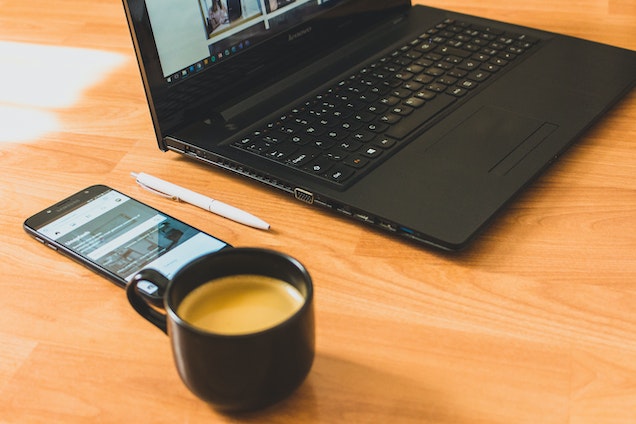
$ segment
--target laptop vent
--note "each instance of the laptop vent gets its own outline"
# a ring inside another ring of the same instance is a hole
[[[254,170],[227,160],[218,158],[215,160],[203,160],[220,167],[242,175],[259,181],[266,184],[283,190],[290,193],[294,192],[294,190],[290,184],[262,173],[260,173]]]
[[[263,183],[277,188],[290,193],[294,193],[294,189],[291,184],[259,172],[236,163],[201,150],[191,148],[185,145],[179,146],[175,146],[173,140],[172,144],[168,144],[167,148],[176,152],[184,154],[191,158],[196,159],[205,163],[210,164],[259,181]]]

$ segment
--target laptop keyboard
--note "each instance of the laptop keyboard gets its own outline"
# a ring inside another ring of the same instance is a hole
[[[312,98],[300,103],[274,121],[236,142],[233,146],[289,166],[335,184],[342,185],[352,182],[375,167],[405,144],[409,135],[430,125],[452,105],[471,96],[477,88],[490,81],[505,68],[525,54],[538,40],[522,33],[508,33],[489,27],[483,27],[449,19],[442,22],[392,53],[365,67]]]

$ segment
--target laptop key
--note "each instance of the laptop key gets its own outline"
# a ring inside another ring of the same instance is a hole
[[[267,152],[266,156],[272,159],[280,161],[283,160],[295,152],[298,149],[294,145],[284,144],[285,145],[278,146]]]
[[[437,95],[434,92],[426,90],[424,90],[417,92],[415,95],[417,98],[425,100],[431,100]]]
[[[462,80],[458,85],[460,87],[465,89],[469,89],[469,90],[473,89],[478,86],[477,82],[473,81],[469,79],[464,79],[466,80]]]
[[[460,87],[455,86],[457,87],[451,87],[448,91],[447,89],[447,93],[456,97],[461,97],[467,94],[468,92],[468,90]]]
[[[365,157],[372,158],[372,159],[378,157],[382,152],[382,150],[373,146],[371,146],[366,148],[360,153],[365,156]]]
[[[355,169],[350,167],[340,166],[336,166],[324,174],[325,177],[335,182],[339,183],[343,182],[349,178],[355,173]]]
[[[425,101],[416,97],[412,97],[408,99],[403,103],[413,108],[418,108],[425,104]]]
[[[355,141],[350,141],[346,140],[348,141],[343,141],[337,146],[341,149],[345,151],[352,152],[357,151],[362,145],[362,143]]]
[[[389,137],[381,137],[376,140],[375,140],[373,144],[382,148],[386,150],[396,145],[396,140],[393,139]]]
[[[352,139],[359,142],[364,143],[365,143],[374,139],[375,138],[375,134],[371,132],[367,131],[358,131],[352,135]]]
[[[329,158],[325,156],[321,156],[312,162],[306,165],[303,169],[318,174],[322,174],[326,172],[330,168],[334,165],[335,162]]]
[[[334,140],[326,139],[316,139],[316,140],[309,144],[319,149],[323,150],[327,150],[334,146],[336,142]]]
[[[317,156],[318,151],[315,149],[303,149],[296,152],[292,155],[287,158],[287,162],[292,165],[300,167],[305,165],[309,162],[315,157]]]
[[[456,56],[464,58],[466,58],[470,56],[470,52],[468,52],[462,49],[456,47],[448,46],[439,46],[435,51],[444,55]]]
[[[267,152],[271,146],[272,145],[268,143],[263,140],[256,140],[246,146],[247,150],[248,150],[254,153],[261,154]]]
[[[479,70],[472,73],[468,76],[468,79],[478,82],[480,82],[486,80],[491,74],[487,72],[482,70]]]
[[[355,155],[347,158],[343,161],[344,164],[354,168],[361,168],[365,166],[369,163],[369,160],[359,155]]]

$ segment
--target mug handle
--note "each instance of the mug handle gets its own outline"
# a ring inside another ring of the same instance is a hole
[[[153,269],[144,269],[135,275],[127,286],[126,289],[127,298],[132,307],[143,317],[167,334],[167,321],[165,312],[160,312],[164,310],[163,301],[163,297],[169,282],[165,276]],[[139,284],[145,282],[156,286],[156,290],[152,291],[140,289]]]

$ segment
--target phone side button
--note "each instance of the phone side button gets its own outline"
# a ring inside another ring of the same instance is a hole
[[[48,243],[45,243],[46,246],[56,251],[58,250],[57,247]]]
[[[149,295],[155,295],[158,291],[158,287],[154,284],[148,281],[143,280],[138,282],[137,287],[140,290]]]

